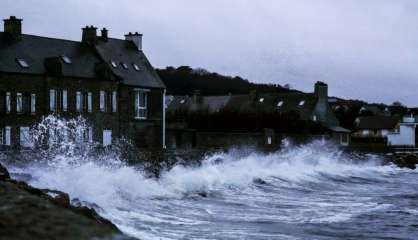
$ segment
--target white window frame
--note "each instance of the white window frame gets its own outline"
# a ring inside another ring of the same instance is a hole
[[[34,145],[33,140],[31,136],[30,129],[29,127],[20,127],[20,146],[23,147],[28,148],[32,148]]]
[[[23,111],[23,94],[19,92],[17,93],[16,94],[16,112],[18,113],[22,113]]]
[[[76,111],[78,112],[82,112],[82,95],[81,91],[76,91]]]
[[[68,110],[68,91],[66,90],[62,90],[62,110],[63,112],[67,112]]]
[[[11,92],[6,92],[6,100],[5,98],[6,104],[6,112],[9,113],[11,112]]]
[[[144,120],[148,118],[148,94],[150,91],[151,90],[143,89],[135,89],[135,119],[139,119]],[[144,94],[144,101],[142,104],[141,101],[141,94]]]
[[[5,146],[11,146],[11,127],[9,126],[7,126],[2,129],[3,133],[2,144]]]
[[[112,112],[115,113],[117,112],[117,107],[118,109],[117,104],[117,93],[118,92],[114,91],[112,93]]]
[[[34,93],[31,94],[30,105],[30,112],[32,113],[36,113],[36,94]]]
[[[50,89],[49,92],[49,101],[50,111],[55,112],[57,109],[57,91],[54,89]]]
[[[106,110],[106,92],[103,90],[101,90],[100,93],[100,105],[99,103],[100,110],[101,112],[105,112]]]
[[[103,135],[102,144],[104,147],[109,146],[112,144],[112,130],[108,129],[104,129],[103,131]]]
[[[87,104],[88,112],[91,113],[92,111],[92,94],[93,96],[92,92],[88,92],[87,95]]]

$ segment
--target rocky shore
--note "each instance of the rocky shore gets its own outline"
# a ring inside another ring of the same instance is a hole
[[[25,183],[11,179],[8,170],[0,164],[0,239],[40,239],[44,240],[51,239],[130,239],[129,237],[124,236],[116,226],[108,220],[98,215],[94,209],[82,206],[77,207],[71,205],[69,197],[66,193],[45,189],[40,189],[34,188]]]

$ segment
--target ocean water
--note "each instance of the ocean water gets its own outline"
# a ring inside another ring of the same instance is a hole
[[[99,213],[113,222],[126,234],[141,239],[418,239],[418,171],[398,168],[384,163],[378,156],[345,153],[330,143],[317,141],[302,145],[293,145],[286,141],[281,150],[267,155],[246,149],[232,149],[225,153],[213,154],[204,158],[199,166],[178,165],[162,172],[160,178],[147,178],[141,168],[126,165],[115,152],[96,154],[68,153],[68,145],[64,152],[56,151],[52,154],[41,154],[42,158],[25,164],[7,163],[14,175],[24,177],[34,187],[55,189],[69,193],[75,204],[80,202],[95,207]]]

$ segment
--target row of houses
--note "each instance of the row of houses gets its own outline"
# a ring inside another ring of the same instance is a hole
[[[164,108],[165,86],[148,60],[142,49],[142,35],[136,32],[126,34],[124,39],[109,38],[109,32],[106,28],[100,29],[100,36],[96,27],[88,26],[82,28],[81,41],[76,41],[29,35],[22,32],[22,20],[12,16],[4,21],[4,31],[0,33],[0,146],[9,148],[30,146],[30,129],[46,116],[51,114],[64,118],[84,117],[90,125],[85,141],[96,141],[108,145],[123,136],[132,140],[138,147],[155,148],[164,147],[165,131]]]
[[[224,139],[229,139],[226,145],[245,142],[250,142],[246,137],[253,139],[259,137],[258,145],[274,145],[275,140],[278,145],[281,139],[288,135],[269,129],[259,130],[258,135],[253,132],[224,132],[208,133],[189,128],[179,117],[184,115],[184,113],[203,112],[214,114],[224,111],[247,113],[255,115],[263,113],[279,114],[295,115],[297,119],[318,124],[323,127],[321,131],[316,133],[317,137],[329,137],[342,146],[348,147],[372,149],[378,148],[383,149],[402,146],[414,147],[418,142],[416,126],[418,122],[412,111],[400,105],[389,106],[368,104],[358,101],[348,101],[328,96],[328,85],[322,82],[316,82],[313,93],[294,92],[290,93],[260,93],[252,92],[247,95],[201,96],[200,91],[196,91],[192,96],[166,96],[167,118],[167,146],[173,148],[185,145],[181,142],[188,142],[188,147],[201,146],[225,145]],[[340,123],[335,113],[348,111],[352,109],[356,110],[351,129],[340,127]],[[305,139],[309,139],[310,133],[304,133]],[[244,119],[235,119],[237,125]],[[293,138],[302,136],[292,136]]]
[[[332,110],[329,104],[328,91],[328,85],[322,82],[317,82],[314,86],[314,92],[309,94],[297,92],[285,93],[264,93],[250,92],[249,94],[237,95],[231,94],[223,96],[202,96],[198,90],[191,96],[166,96],[167,128],[167,146],[173,148],[184,145],[182,142],[189,141],[188,145],[201,147],[208,146],[220,146],[225,145],[225,139],[229,139],[228,143],[236,144],[237,143],[247,142],[252,143],[250,140],[257,138],[257,133],[249,131],[241,132],[221,132],[203,133],[190,128],[178,116],[193,112],[205,112],[209,114],[214,114],[225,111],[239,113],[244,113],[256,116],[260,113],[274,113],[279,119],[281,115],[291,116],[295,116],[295,119],[313,123],[322,129],[321,136],[329,136],[343,146],[348,146],[351,131],[340,126],[339,122]],[[258,141],[259,145],[275,145],[280,144],[280,138],[277,132],[272,129],[267,128],[258,132]],[[237,123],[243,119],[234,119]],[[254,124],[249,121],[249,125]],[[309,136],[308,132],[305,136]]]

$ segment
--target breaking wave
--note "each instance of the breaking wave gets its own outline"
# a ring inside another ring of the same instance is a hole
[[[142,168],[125,164],[117,151],[90,154],[63,154],[58,151],[51,155],[43,155],[44,159],[21,166],[9,164],[16,176],[28,176],[29,183],[37,187],[55,189],[67,192],[74,201],[80,202],[93,203],[101,214],[110,219],[123,231],[129,235],[143,239],[287,239],[326,238],[332,232],[336,238],[350,235],[343,231],[333,229],[333,225],[343,223],[348,227],[355,229],[356,224],[361,222],[361,216],[390,211],[396,208],[402,207],[412,215],[413,209],[408,204],[400,206],[388,197],[410,190],[418,197],[417,189],[411,185],[410,178],[416,178],[418,172],[399,169],[391,165],[385,165],[380,157],[373,155],[349,154],[328,142],[318,141],[298,146],[285,141],[281,150],[267,154],[255,152],[249,153],[244,149],[232,149],[227,152],[213,154],[204,158],[199,165],[178,164],[171,168],[162,171],[159,178],[149,178]]]

